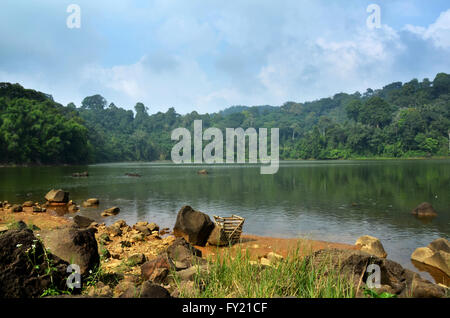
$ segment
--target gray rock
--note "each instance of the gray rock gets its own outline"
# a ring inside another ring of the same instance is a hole
[[[143,283],[141,287],[140,298],[171,298],[170,293],[164,288],[149,281],[147,281]]]
[[[72,228],[66,228],[46,230],[41,231],[40,235],[46,247],[49,248],[52,253],[70,264],[76,264],[80,266],[81,274],[84,275],[90,270],[94,270],[100,264],[100,259],[98,251],[98,247],[94,232],[90,229],[84,230],[71,227]]]

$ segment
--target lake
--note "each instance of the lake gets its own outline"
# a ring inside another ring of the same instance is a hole
[[[109,224],[123,218],[129,225],[139,221],[157,222],[161,227],[173,228],[178,210],[185,204],[211,215],[225,216],[236,214],[246,218],[244,232],[250,234],[290,238],[298,237],[353,244],[360,235],[371,235],[379,238],[384,246],[389,258],[408,268],[418,271],[410,261],[410,255],[418,247],[426,246],[435,239],[441,237],[450,238],[450,160],[440,160],[374,160],[352,161],[306,161],[282,162],[276,175],[261,175],[259,165],[175,165],[167,162],[149,163],[119,163],[82,166],[40,167],[0,167],[0,199],[19,204],[27,200],[44,201],[44,196],[51,188],[61,188],[70,192],[70,198],[79,204],[86,199],[93,197],[99,198],[101,202],[99,209],[88,209],[81,207],[81,214]],[[411,214],[411,210],[424,201],[431,202],[439,214],[436,218],[426,221],[418,219]],[[118,206],[122,209],[119,215],[103,219],[99,216],[102,210],[112,206]],[[89,178],[73,178],[71,173],[89,171]],[[197,175],[198,169],[208,169],[209,175]],[[124,176],[126,172],[141,174],[141,178]]]

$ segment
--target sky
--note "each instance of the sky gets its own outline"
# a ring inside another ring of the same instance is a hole
[[[93,1],[69,0],[3,0],[0,12],[0,82],[11,82],[51,94],[56,101],[65,105],[73,101],[78,107],[85,96],[100,94],[117,106],[132,110],[137,102],[143,102],[152,114],[173,107],[178,113],[185,114],[195,110],[200,113],[212,113],[234,105],[281,105],[288,101],[303,102],[331,96],[340,92],[352,93],[370,88],[380,88],[392,82],[428,78],[432,80],[439,72],[450,73],[450,2],[446,0],[308,0],[129,0],[97,0]],[[366,22],[373,12],[366,12],[370,4],[377,4],[380,9],[380,28],[369,28]],[[69,28],[66,23],[71,14],[67,9],[72,3],[80,7],[80,28]]]

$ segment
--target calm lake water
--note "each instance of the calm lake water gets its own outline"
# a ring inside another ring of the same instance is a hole
[[[185,204],[211,215],[226,216],[236,214],[246,218],[244,232],[257,235],[283,237],[299,237],[354,244],[359,236],[368,234],[380,238],[390,258],[408,268],[418,271],[410,261],[410,254],[418,247],[425,246],[438,237],[450,238],[450,160],[382,160],[377,161],[314,161],[282,162],[276,175],[261,175],[259,165],[229,165],[217,166],[195,165],[174,165],[170,163],[128,163],[57,167],[28,167],[0,168],[0,199],[20,203],[26,200],[42,201],[45,194],[52,188],[61,188],[70,192],[70,198],[79,204],[87,198],[96,197],[102,202],[98,209],[81,209],[81,214],[109,224],[119,219],[125,219],[129,225],[139,221],[153,221],[164,227],[173,228],[178,210]],[[424,201],[432,203],[439,215],[430,221],[419,220],[411,214],[411,210]],[[113,206],[121,207],[120,215],[104,219],[100,217],[101,210]],[[73,178],[71,173],[89,171],[89,178]],[[142,178],[126,177],[126,172],[142,174]],[[210,175],[197,175],[197,170],[207,168]]]

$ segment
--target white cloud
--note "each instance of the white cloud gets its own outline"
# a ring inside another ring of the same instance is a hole
[[[409,24],[405,26],[405,30],[422,37],[425,40],[431,40],[436,47],[444,49],[450,49],[450,9],[441,13],[437,20],[426,28],[425,27],[415,26]]]

